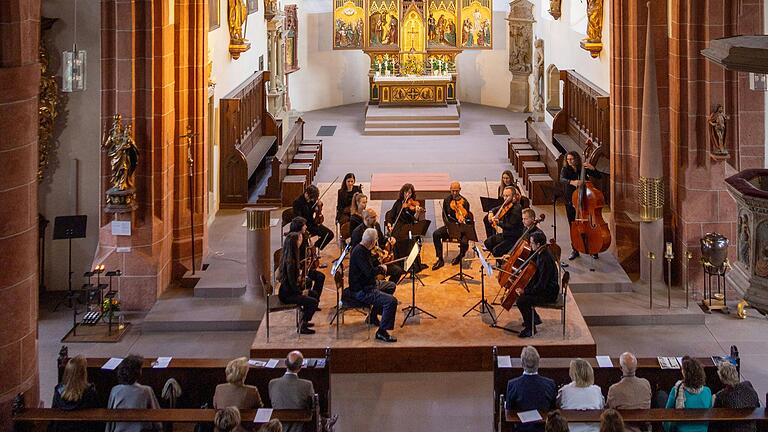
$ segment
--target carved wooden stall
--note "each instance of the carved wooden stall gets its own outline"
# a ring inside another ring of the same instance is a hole
[[[241,208],[249,202],[249,180],[266,156],[275,155],[282,142],[282,121],[273,117],[267,112],[265,84],[270,78],[269,71],[258,71],[250,76],[240,85],[220,100],[220,207],[225,208]]]

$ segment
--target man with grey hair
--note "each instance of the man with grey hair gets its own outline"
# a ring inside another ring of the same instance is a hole
[[[351,233],[349,245],[352,250],[362,241],[363,233],[369,228],[375,229],[377,234],[377,239],[376,243],[380,249],[385,249],[388,243],[392,246],[391,250],[394,250],[395,241],[394,237],[386,238],[383,234],[378,219],[378,214],[373,208],[366,208],[363,214],[363,224],[358,225]],[[399,264],[391,263],[387,265],[386,273],[391,282],[397,283],[405,272]],[[374,264],[378,265],[378,262]]]
[[[637,361],[636,357],[630,352],[624,352],[619,359],[620,366],[622,370],[622,379],[609,387],[607,401],[607,407],[615,409],[649,409],[651,406],[651,386],[647,379],[636,377]],[[640,431],[639,425],[626,424],[626,429],[632,431]]]
[[[311,409],[313,403],[314,389],[311,381],[299,378],[298,374],[303,364],[304,359],[302,353],[298,351],[291,351],[287,356],[285,361],[286,371],[282,377],[273,379],[269,382],[268,387],[270,401],[273,409]],[[284,431],[297,432],[302,431],[303,427],[302,423],[291,423],[287,422],[283,424]]]
[[[522,349],[520,357],[523,370],[522,376],[509,380],[507,387],[505,409],[518,411],[539,410],[548,411],[554,408],[557,394],[556,386],[554,380],[538,375],[538,370],[540,357],[536,349],[532,346],[527,346]],[[544,430],[544,425],[539,423],[518,424],[514,430],[526,432],[539,432]]]
[[[386,342],[396,342],[396,338],[390,335],[387,330],[393,330],[398,301],[393,295],[396,287],[392,281],[377,281],[376,275],[387,273],[387,265],[382,264],[376,265],[371,251],[376,245],[378,234],[374,228],[367,228],[363,233],[361,241],[353,250],[350,257],[349,272],[349,288],[353,297],[358,301],[372,306],[371,314],[368,319],[370,323],[380,325],[375,335],[376,339]],[[380,322],[377,316],[380,312],[382,316]]]

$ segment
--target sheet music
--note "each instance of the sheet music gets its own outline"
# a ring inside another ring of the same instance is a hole
[[[511,368],[512,366],[511,361],[511,357],[509,356],[498,356],[497,359],[497,364],[498,368]]]
[[[122,362],[124,358],[111,357],[108,361],[103,364],[101,368],[107,370],[113,370],[117,368]]]
[[[263,361],[251,359],[247,361],[250,366],[258,367],[262,367],[266,366],[267,363]]]
[[[152,367],[155,368],[165,368],[169,367],[169,365],[172,359],[172,357],[158,357],[156,361],[153,363]]]
[[[279,360],[277,359],[271,359],[266,363],[266,367],[269,368],[276,368],[278,364]]]
[[[608,368],[613,367],[613,364],[609,356],[596,356],[596,359],[599,367],[604,368]]]
[[[254,423],[268,423],[271,419],[273,411],[273,409],[271,408],[261,408],[259,409],[258,409],[254,418]]]
[[[517,417],[518,416],[522,423],[527,423],[539,421],[543,420],[541,416],[537,410],[532,410],[530,411],[522,411],[517,413]]]
[[[419,247],[418,243],[415,243],[409,254],[405,263],[404,271],[409,271],[417,258],[418,258],[419,252]]]

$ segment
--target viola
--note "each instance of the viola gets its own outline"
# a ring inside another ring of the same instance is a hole
[[[324,217],[322,213],[323,206],[323,202],[319,200],[315,203],[314,210],[315,208],[314,217],[315,224],[319,225],[323,224],[324,220]]]
[[[424,210],[420,207],[420,203],[416,200],[412,198],[408,198],[410,199],[404,201],[403,204],[403,209],[408,209],[412,211],[418,212],[422,210]]]
[[[491,225],[496,229],[498,225],[498,220],[504,217],[505,214],[513,207],[516,202],[516,196],[512,195],[506,200],[504,202],[500,208],[495,215],[491,219]]]
[[[461,197],[457,200],[451,200],[450,207],[454,212],[459,223],[467,223],[468,212],[466,209],[466,203],[465,198]]]
[[[574,249],[580,253],[591,254],[596,254],[607,250],[611,243],[611,234],[607,223],[602,216],[602,209],[605,204],[604,196],[601,191],[594,186],[591,181],[586,181],[586,167],[582,165],[580,176],[581,185],[573,192],[571,199],[576,212],[576,219],[571,223],[570,230],[571,241]],[[589,140],[584,153],[584,160],[593,165],[600,156],[599,148]]]

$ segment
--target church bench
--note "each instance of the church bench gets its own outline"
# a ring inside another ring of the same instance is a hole
[[[535,174],[543,174],[547,173],[547,169],[545,163],[541,161],[525,161],[521,163],[522,167],[522,171],[521,175],[523,184],[527,186],[529,176]]]
[[[177,379],[182,389],[182,395],[177,401],[177,408],[198,408],[206,404],[211,407],[216,385],[226,382],[225,368],[230,359],[208,359],[178,358],[174,357],[168,368],[152,368],[153,358],[145,358],[140,383],[152,387],[161,404],[164,405],[164,401],[161,397],[163,387],[169,378]],[[325,415],[330,411],[331,404],[329,350],[326,350],[325,357],[321,360],[325,364],[320,367],[304,367],[299,373],[299,377],[312,381],[316,392],[319,396],[321,412]],[[115,371],[100,368],[109,358],[88,358],[88,378],[95,386],[102,405],[106,406],[111,389],[117,382]],[[263,366],[251,366],[246,379],[246,384],[256,386],[266,407],[270,406],[268,390],[268,384],[271,379],[281,377],[285,372],[285,361],[281,358],[275,368],[267,368]],[[58,360],[58,380],[61,381],[64,367],[69,359],[66,347],[64,347]],[[269,359],[258,359],[264,361]]]
[[[662,369],[658,363],[658,358],[653,358],[638,358],[638,364],[636,376],[646,379],[650,382],[653,394],[659,390],[669,391],[681,377],[680,369]],[[511,379],[522,376],[523,370],[519,356],[512,356],[511,361],[512,367],[498,367],[498,360],[499,354],[498,347],[493,347],[493,384],[494,406],[494,418],[498,420],[501,412],[499,401],[505,396],[507,383]],[[570,382],[569,369],[571,358],[541,358],[539,368],[539,374],[554,380],[558,388]],[[604,396],[606,396],[609,386],[621,380],[622,374],[618,358],[611,358],[614,367],[598,368],[596,358],[583,358],[590,363],[594,370],[594,384],[601,388]],[[697,358],[703,365],[706,376],[706,383],[714,393],[718,391],[724,387],[717,374],[717,368],[712,359],[708,358]],[[737,368],[739,363],[737,357]]]
[[[509,160],[513,167],[516,165],[517,157],[517,152],[523,151],[536,150],[529,144],[513,144],[510,148]]]
[[[538,161],[540,157],[539,152],[535,150],[522,150],[517,152],[516,157],[515,170],[519,176],[522,176],[522,166],[523,162],[530,161]]]
[[[549,175],[554,179],[558,179],[560,171],[564,162],[564,150],[553,143],[552,130],[545,122],[535,122],[530,116],[526,121],[526,129],[530,145],[538,152],[541,157],[541,161],[545,163]]]
[[[319,167],[319,159],[316,153],[304,152],[299,151],[294,155],[293,162],[298,163],[310,163],[312,166],[312,175],[313,179],[316,175]]]
[[[304,139],[300,146],[300,151],[310,151],[317,152],[321,162],[323,156],[322,149],[323,143],[323,139]]]
[[[15,432],[27,432],[46,431],[49,422],[63,421],[72,422],[134,422],[139,421],[169,424],[210,423],[214,421],[216,410],[212,409],[113,409],[100,408],[69,411],[50,408],[29,408],[20,410],[13,415],[14,428]],[[274,410],[270,419],[277,419],[283,422],[290,422],[307,423],[308,430],[317,431],[316,424],[317,413],[313,410]],[[240,410],[242,426],[248,430],[255,430],[266,423],[254,421],[256,410]]]
[[[525,137],[511,137],[507,139],[507,150],[508,160],[512,163],[514,163],[513,160],[514,149],[519,146],[523,146],[528,145],[528,139]]]
[[[293,158],[298,152],[303,139],[304,129],[304,119],[298,118],[289,133],[283,141],[283,145],[279,148],[270,161],[270,167],[269,176],[264,194],[259,197],[259,203],[272,205],[283,203],[283,192],[282,194],[283,179],[288,175],[294,175],[289,172],[289,167],[293,162]],[[311,178],[307,180],[311,181]]]
[[[286,207],[290,207],[295,199],[304,192],[304,191],[309,184],[305,175],[287,175],[283,180],[282,194],[281,201],[281,206]]]
[[[543,173],[539,174],[532,174],[528,175],[526,186],[532,205],[542,205],[551,204],[552,200],[552,192],[547,188],[551,188],[553,184],[553,179],[548,173]]]

